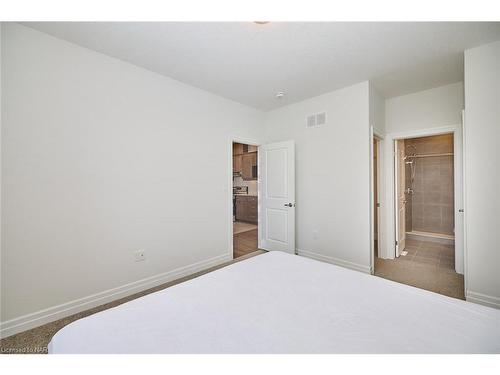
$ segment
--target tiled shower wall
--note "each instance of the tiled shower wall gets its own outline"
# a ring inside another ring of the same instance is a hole
[[[415,157],[415,176],[413,186],[413,195],[407,195],[406,218],[406,230],[422,231],[454,235],[454,179],[453,156]],[[413,153],[413,149],[407,146],[412,145],[416,146],[416,155],[449,153],[453,153],[453,134],[446,134],[437,136],[417,138],[405,140],[405,149],[407,153]],[[410,187],[410,169],[408,164],[406,170],[406,186]]]

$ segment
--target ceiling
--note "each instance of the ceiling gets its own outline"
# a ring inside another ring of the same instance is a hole
[[[262,25],[254,23],[194,22],[47,22],[23,24],[60,38],[161,74],[238,102],[263,110],[272,109],[366,80],[371,80],[385,97],[392,97],[463,80],[463,50],[500,39],[500,23],[463,22],[459,23],[444,22],[386,23],[369,22],[357,23],[327,22],[290,23],[272,22]],[[287,93],[282,100],[274,96],[280,91]]]

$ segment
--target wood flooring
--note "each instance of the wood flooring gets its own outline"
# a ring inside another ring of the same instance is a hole
[[[233,256],[235,259],[245,255],[249,254],[258,250],[257,240],[258,232],[257,228],[252,230],[239,233],[233,235]]]

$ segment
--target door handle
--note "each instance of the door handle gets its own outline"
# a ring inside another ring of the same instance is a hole
[[[285,207],[292,207],[295,205],[291,203],[287,203],[289,204],[284,204]]]

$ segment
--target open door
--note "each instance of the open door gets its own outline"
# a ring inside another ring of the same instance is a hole
[[[464,223],[465,219],[464,206],[464,185],[465,149],[464,144],[465,140],[464,136],[465,116],[465,111],[462,109],[462,123],[461,125],[454,134],[454,195],[455,201],[454,205],[455,211],[455,228],[454,232],[455,238],[455,270],[457,273],[464,274],[465,231],[465,227]]]
[[[406,221],[405,217],[406,207],[405,184],[405,153],[404,140],[396,140],[395,151],[395,176],[397,212],[396,219],[396,257],[400,256],[401,252],[405,249],[406,231],[405,225]]]
[[[295,146],[293,141],[287,141],[259,146],[259,181],[260,185],[259,200],[259,247],[266,250],[277,250],[295,254]]]

